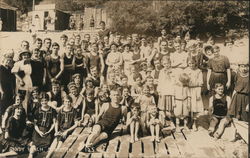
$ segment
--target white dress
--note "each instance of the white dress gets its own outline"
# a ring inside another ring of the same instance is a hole
[[[12,73],[17,73],[23,71],[24,73],[24,77],[22,79],[24,83],[23,87],[22,85],[21,87],[20,82],[17,78],[16,83],[17,89],[22,90],[29,90],[31,89],[33,85],[32,84],[31,76],[30,76],[32,72],[32,69],[30,64],[24,64],[24,60],[20,60],[22,61],[19,61],[15,63],[13,68],[12,69]]]

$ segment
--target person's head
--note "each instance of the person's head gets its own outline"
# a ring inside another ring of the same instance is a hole
[[[122,47],[124,47],[124,51],[127,52],[129,52],[131,48],[131,45],[130,44],[126,44]]]
[[[122,91],[122,95],[125,97],[128,97],[130,94],[130,90],[128,86],[124,86],[126,87],[123,87]]]
[[[132,46],[133,53],[134,52],[139,53],[140,49],[138,44],[137,46],[136,44]]]
[[[64,34],[60,37],[60,41],[64,44],[66,44],[68,39],[68,36]]]
[[[35,42],[35,46],[37,49],[41,49],[42,47],[42,39],[38,38],[36,38]]]
[[[247,59],[244,61],[239,62],[238,67],[239,65],[239,72],[244,73],[248,73],[249,71],[249,62],[247,60]]]
[[[146,83],[143,87],[143,94],[146,95],[150,95],[150,89],[148,85]]]
[[[109,95],[107,94],[108,93],[102,90],[98,92],[98,99],[101,101],[105,102],[109,100]]]
[[[90,34],[85,34],[84,36],[84,40],[88,42],[90,41]]]
[[[98,44],[96,43],[92,43],[90,48],[91,50],[91,52],[97,52],[98,50]]]
[[[57,54],[60,48],[59,44],[55,42],[52,44],[52,53],[53,53]]]
[[[166,56],[162,58],[161,63],[163,64],[160,64],[164,66],[163,67],[168,69],[171,68],[171,61],[169,57]]]
[[[14,115],[12,116],[20,117],[22,115],[22,111],[23,111],[21,107],[16,107],[14,110]]]
[[[179,42],[175,42],[174,45],[174,47],[177,51],[178,53],[181,49],[181,47]]]
[[[156,114],[157,116],[158,110],[158,109],[156,105],[151,105],[149,110],[151,115],[155,116]]]
[[[162,28],[161,33],[164,37],[167,33],[168,32],[164,29],[163,30]]]
[[[86,78],[85,82],[85,86],[88,88],[93,88],[94,86],[92,78]]]
[[[0,60],[0,64],[2,62],[2,65],[6,67],[10,67],[13,62],[14,52],[13,50],[10,50],[6,52],[3,56],[3,60],[1,61]]]
[[[104,36],[103,41],[105,44],[109,44],[109,37],[108,36]]]
[[[115,41],[118,42],[120,42],[121,38],[121,36],[118,32],[115,37]]]
[[[132,43],[132,36],[130,35],[128,35],[126,39],[126,42],[130,44]]]
[[[216,46],[213,47],[214,53],[213,53],[215,57],[218,57],[220,54],[220,47],[216,45]]]
[[[38,99],[39,97],[39,92],[38,87],[33,87],[32,91],[31,92],[32,98],[34,99]]]
[[[232,48],[231,47],[233,46],[234,42],[232,39],[227,39],[226,41],[225,39],[224,46]]]
[[[214,89],[215,93],[219,95],[223,95],[224,93],[224,85],[220,83],[215,83]]]
[[[63,98],[63,104],[64,106],[69,108],[69,106],[70,108],[72,103],[72,99],[69,95],[65,95]]]
[[[15,96],[15,105],[20,105],[22,102],[24,98],[23,97],[21,94],[17,93]]]
[[[131,110],[132,114],[138,116],[140,111],[140,104],[138,103],[132,103],[131,106]]]
[[[154,60],[154,63],[155,69],[160,70],[161,69],[161,65],[160,60]]]
[[[26,60],[31,58],[31,54],[29,50],[26,50],[22,51],[19,55],[20,60]]]
[[[148,76],[146,79],[146,84],[149,85],[153,85],[154,83],[154,78],[152,76]]]
[[[169,40],[168,41],[168,47],[170,48],[174,47],[174,43],[172,39],[171,39]]]
[[[127,85],[128,81],[128,78],[125,74],[121,76],[121,81],[122,85]]]
[[[135,33],[135,34],[132,35],[132,41],[136,42],[139,41],[139,35]]]
[[[58,81],[53,81],[51,84],[51,89],[53,94],[58,94],[60,91],[60,85]]]
[[[212,37],[208,42],[208,44],[213,45],[215,44],[215,41]]]
[[[117,50],[117,44],[113,43],[112,44],[111,42],[110,47],[111,52],[116,52]]]
[[[102,30],[106,30],[105,29],[106,26],[104,21],[100,21],[100,26]]]
[[[29,42],[25,40],[21,42],[21,48],[24,50],[28,50],[30,46],[29,47]]]
[[[211,46],[206,46],[204,49],[206,55],[208,56],[212,56],[213,54],[213,47]]]
[[[71,54],[71,53],[73,50],[73,46],[68,43],[66,46],[66,49],[65,53],[67,54]]]
[[[41,58],[40,51],[38,48],[34,48],[36,49],[33,49],[32,54],[32,59],[35,59],[36,60]]]
[[[184,50],[186,49],[186,44],[187,44],[186,40],[181,40],[181,49]]]
[[[44,45],[48,50],[51,46],[52,40],[49,38],[45,38],[44,41]]]
[[[75,96],[79,95],[78,94],[77,87],[76,89],[76,84],[74,82],[70,82],[67,86],[70,93],[74,95]]]
[[[90,68],[90,74],[95,77],[98,75],[97,72],[97,68],[98,67],[94,66]]]
[[[155,68],[151,65],[147,65],[146,76],[147,77],[151,76],[152,72],[154,69]]]
[[[81,39],[80,33],[79,35],[78,33],[75,37],[75,43],[80,43]]]
[[[95,94],[94,89],[87,89],[86,92],[86,98],[89,100],[93,100],[94,98],[94,92]]]
[[[167,51],[168,45],[166,41],[162,41],[160,47],[163,52]]]
[[[133,79],[137,85],[140,85],[142,81],[142,77],[140,73],[136,73],[135,75],[134,73]]]
[[[146,72],[147,70],[147,63],[146,62],[142,62],[140,65],[141,69]]]
[[[72,46],[76,45],[75,44],[75,38],[70,38],[68,42],[68,44],[70,44]]]
[[[81,75],[78,73],[74,74],[72,77],[72,81],[76,84],[80,84],[81,82]]]
[[[103,90],[101,91],[108,92],[109,92],[109,88],[107,84],[106,83],[102,84],[101,88]]]
[[[82,49],[79,45],[78,47],[76,47],[75,51],[75,55],[80,56],[82,56]]]
[[[141,45],[146,46],[147,46],[147,41],[145,36],[142,36],[141,39]]]
[[[121,100],[121,93],[119,89],[112,89],[110,92],[111,103],[112,102],[116,104],[119,104]]]
[[[49,96],[46,92],[42,92],[41,91],[40,95],[39,99],[40,97],[40,102],[42,106],[48,106]]]
[[[188,65],[191,69],[196,69],[197,68],[197,64],[196,60],[191,57],[189,57],[187,61]]]

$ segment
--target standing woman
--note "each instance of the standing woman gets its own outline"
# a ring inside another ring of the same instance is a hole
[[[122,54],[118,51],[117,46],[118,48],[118,45],[114,43],[113,42],[110,46],[111,51],[110,52],[107,57],[106,62],[106,63],[108,66],[108,72],[113,71],[111,70],[120,69],[121,71],[121,65],[122,67],[123,61]]]
[[[220,55],[220,47],[218,46],[214,46],[214,56],[213,58],[209,60],[208,65],[207,83],[207,86],[208,90],[212,90],[214,87],[215,83],[220,83],[227,87],[227,91],[230,87],[231,83],[231,75],[230,64],[228,58],[225,56]]]
[[[13,69],[12,67],[12,72],[16,77],[16,86],[17,92],[23,95],[25,99],[24,100],[24,107],[27,112],[27,107],[29,92],[32,88],[33,86],[31,78],[32,69],[30,61],[31,55],[30,51],[26,50],[22,52],[21,51],[19,58],[20,56],[20,61],[19,61],[15,63]]]
[[[130,50],[131,46],[130,44],[125,44],[124,47],[124,52],[122,54],[124,62],[124,73],[126,76],[130,76],[131,74],[130,75],[131,71],[132,61],[133,54]]]
[[[15,76],[11,73],[11,69],[10,64],[13,60],[14,54],[12,53],[7,53],[9,54],[4,54],[2,63],[0,65],[0,121],[2,121],[2,116],[7,108],[13,103],[13,98],[15,90]]]

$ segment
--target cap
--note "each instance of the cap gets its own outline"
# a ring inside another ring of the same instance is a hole
[[[68,89],[69,90],[76,87],[76,84],[73,82],[71,82],[67,85]]]

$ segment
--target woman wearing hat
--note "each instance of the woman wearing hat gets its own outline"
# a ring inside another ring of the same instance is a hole
[[[0,122],[1,120],[2,116],[7,108],[12,104],[15,88],[15,76],[11,73],[11,69],[10,64],[13,60],[14,53],[13,55],[13,53],[3,54],[3,60],[1,64],[0,65]]]
[[[31,55],[30,51],[26,50],[25,50],[21,52],[19,56],[20,57],[20,61],[16,62],[14,65],[14,66],[11,71],[16,77],[16,85],[17,91],[25,96],[24,104],[24,108],[27,110],[28,92],[32,87],[33,87],[31,78],[32,68],[30,62]]]

